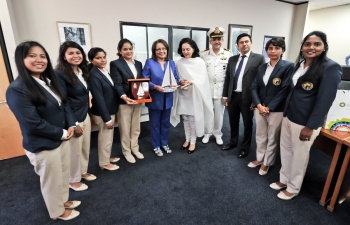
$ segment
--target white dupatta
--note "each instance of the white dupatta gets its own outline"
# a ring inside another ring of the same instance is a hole
[[[177,61],[176,66],[178,75],[181,81],[184,79],[193,82],[192,94],[191,94],[193,105],[194,112],[193,113],[195,119],[196,135],[199,137],[203,136],[206,133],[212,133],[214,125],[214,116],[212,98],[210,90],[207,72],[205,62],[201,58],[198,57],[194,58],[182,58]],[[180,116],[177,112],[177,108],[179,104],[179,93],[175,92],[174,95],[174,100],[173,107],[171,113],[170,123],[175,127],[180,121]]]

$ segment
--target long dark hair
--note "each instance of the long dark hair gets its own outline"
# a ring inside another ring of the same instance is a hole
[[[88,53],[88,59],[89,59],[91,63],[88,64],[88,70],[90,71],[93,67],[94,66],[92,62],[95,57],[99,52],[103,52],[106,56],[107,55],[105,51],[101,48],[97,47],[93,48],[91,48]]]
[[[40,86],[34,79],[25,65],[24,60],[27,56],[31,48],[36,46],[42,48],[44,52],[47,59],[47,67],[41,75],[40,73],[40,79],[44,81],[47,85],[53,87],[53,91],[60,97],[62,102],[66,102],[66,97],[61,91],[59,87],[58,82],[53,70],[49,55],[43,46],[37,42],[33,41],[27,41],[20,44],[16,47],[15,54],[15,60],[18,73],[18,77],[16,79],[20,80],[24,83],[28,90],[28,94],[32,102],[37,105],[42,104],[46,105],[47,101],[47,97],[45,93]],[[49,84],[46,78],[50,79],[51,83]]]
[[[183,53],[182,52],[182,45],[185,43],[189,44],[194,50],[193,54],[192,54],[191,58],[194,58],[199,57],[199,49],[195,41],[189,38],[184,38],[180,41],[177,53],[182,57],[184,57]]]
[[[87,66],[87,62],[86,55],[83,49],[80,45],[75,42],[71,41],[67,41],[63,43],[62,44],[59,49],[59,55],[56,68],[60,69],[69,79],[72,83],[74,85],[78,84],[78,79],[73,70],[70,64],[64,59],[65,55],[66,52],[68,48],[77,48],[81,52],[83,59],[81,63],[77,66],[82,70],[84,80],[87,81],[89,80],[89,71]]]
[[[305,36],[301,44],[299,55],[296,61],[296,68],[300,67],[300,63],[304,61],[305,57],[301,51],[303,46],[305,42],[310,36],[314,35],[318,37],[322,40],[323,43],[325,48],[323,52],[319,56],[315,58],[309,66],[309,67],[308,71],[300,78],[300,82],[311,81],[320,76],[322,76],[322,71],[325,64],[328,60],[327,55],[328,49],[327,36],[324,32],[318,31],[312,31],[314,32],[310,32],[307,36]]]

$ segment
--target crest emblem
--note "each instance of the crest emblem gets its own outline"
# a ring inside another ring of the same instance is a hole
[[[307,91],[311,90],[312,88],[313,90],[313,84],[310,82],[305,82],[303,83],[302,84],[302,88]]]
[[[275,86],[277,86],[281,84],[281,79],[279,78],[274,78],[272,82]]]

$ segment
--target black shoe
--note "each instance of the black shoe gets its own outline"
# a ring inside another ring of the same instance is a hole
[[[190,142],[187,146],[183,146],[182,144],[181,149],[182,150],[188,149],[189,145],[190,147]]]
[[[248,151],[244,150],[242,150],[238,153],[237,157],[240,158],[242,158],[248,155]]]
[[[231,150],[232,149],[237,147],[237,144],[234,144],[230,142],[231,143],[229,143],[225,145],[222,145],[224,146],[220,149],[223,151]]]
[[[187,153],[190,154],[194,153],[195,152],[195,148],[194,150],[187,150]]]

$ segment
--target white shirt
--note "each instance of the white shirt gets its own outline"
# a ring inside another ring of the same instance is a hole
[[[137,78],[137,72],[135,64],[135,61],[133,60],[130,62],[125,60],[125,57],[124,59],[128,65],[133,74],[135,79]]]
[[[60,107],[61,105],[61,101],[60,97],[51,90],[50,87],[49,88],[51,81],[51,80],[47,78],[46,79],[49,85],[49,87],[44,81],[33,76],[32,76],[34,79],[36,81],[46,90],[56,99]],[[63,134],[61,138],[62,139],[67,138],[67,130],[63,129]]]
[[[302,76],[308,71],[309,67],[308,65],[305,69],[304,66],[304,62],[305,62],[304,60],[301,64],[300,62],[300,66],[295,72],[292,79],[293,81],[293,85],[295,86],[299,78],[300,77]]]
[[[233,91],[236,92],[242,92],[242,84],[243,76],[247,62],[251,52],[250,50],[249,52],[245,54],[246,58],[245,56],[241,71],[240,72],[237,82],[237,89]],[[239,64],[242,59],[242,54],[240,54],[239,60],[237,62],[236,67],[236,71],[237,69]]]
[[[263,77],[263,81],[265,85],[266,86],[271,75],[274,69],[274,66],[271,66],[270,61],[269,63],[268,61],[267,66],[265,73]]]
[[[87,84],[82,75],[83,75],[82,71],[78,66],[78,69],[79,73],[75,73],[78,78],[80,81],[85,87],[86,88],[87,88]]]

